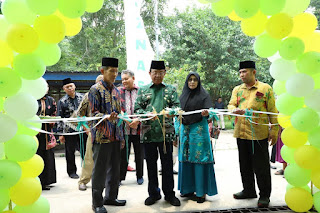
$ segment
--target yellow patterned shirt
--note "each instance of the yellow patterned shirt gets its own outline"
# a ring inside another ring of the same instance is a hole
[[[242,109],[251,109],[255,111],[262,111],[267,112],[278,113],[278,112],[275,106],[275,99],[273,91],[270,85],[264,83],[257,80],[255,84],[250,88],[249,88],[244,84],[237,86],[233,89],[232,96],[227,109],[232,110],[237,108]],[[269,125],[260,125],[263,124],[277,124],[277,116],[258,113],[253,113],[252,121],[255,122],[252,124],[254,131],[251,130],[251,126],[249,121],[245,117],[241,117],[237,116],[235,122],[234,137],[242,139],[251,140],[252,138],[255,140],[260,140],[268,138],[269,134]],[[271,128],[270,134],[274,134],[276,136],[278,132],[278,125],[272,125]]]

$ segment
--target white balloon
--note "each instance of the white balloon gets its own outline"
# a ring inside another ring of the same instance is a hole
[[[45,79],[41,77],[41,78],[34,80],[27,80],[22,78],[22,86],[19,92],[29,93],[30,94],[37,100],[41,98],[47,93],[48,89],[48,85]]]
[[[309,96],[312,92],[314,88],[314,81],[312,77],[306,74],[302,73],[298,73],[290,77],[286,83],[286,88],[288,93],[293,96],[298,97],[300,97]]]
[[[16,133],[18,128],[17,125],[16,121],[9,116],[5,114],[1,113],[0,114],[0,143],[3,142],[5,142],[11,139]],[[1,155],[0,157],[1,159]]]
[[[307,106],[315,110],[316,111],[320,112],[320,89],[317,89],[313,91],[310,95],[305,98],[305,102],[306,106]]]
[[[266,58],[271,62],[273,62],[278,59],[282,57],[280,55],[278,50],[273,56]]]
[[[273,78],[280,81],[285,81],[287,80],[293,75],[297,72],[296,64],[292,61],[286,60],[282,58],[276,60],[271,64],[270,69],[270,73]]]
[[[36,99],[30,94],[21,92],[14,96],[9,97],[5,100],[4,107],[5,110],[9,116],[17,120],[26,120],[32,118],[37,113],[38,109],[38,103]]]

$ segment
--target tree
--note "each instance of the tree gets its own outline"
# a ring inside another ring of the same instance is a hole
[[[320,23],[320,1],[318,0],[311,0],[310,7],[313,7],[314,9],[314,13],[318,20],[318,23]]]
[[[161,24],[162,28],[161,38],[166,50],[162,56],[168,63],[170,68],[176,71],[182,68],[187,67],[189,71],[198,71],[203,77],[203,83],[214,100],[220,96],[225,100],[229,100],[233,87],[241,83],[238,74],[238,65],[240,60],[255,60],[257,65],[257,78],[262,81],[269,83],[273,81],[268,71],[271,63],[266,59],[262,59],[256,56],[252,48],[254,39],[245,35],[241,32],[240,24],[232,21],[227,18],[223,18],[215,16],[210,8],[200,9],[189,9],[184,12],[180,12],[176,11],[174,15],[168,17],[164,17]],[[178,84],[184,84],[184,80]]]
[[[87,13],[82,17],[83,27],[82,31],[77,36],[66,38],[61,44],[62,56],[60,61],[55,65],[47,69],[57,71],[61,70],[68,71],[88,71],[97,70],[101,63],[101,58],[104,56],[119,57],[119,70],[122,70],[126,68],[126,54],[125,33],[124,10],[123,0],[111,0],[109,1],[105,1],[102,9],[96,13],[93,14]],[[141,13],[144,20],[147,31],[149,31],[149,35],[154,34],[151,30],[152,30],[154,23],[154,19],[152,10],[153,2],[152,0],[146,0],[142,6]],[[159,7],[160,15],[167,0],[159,0]]]

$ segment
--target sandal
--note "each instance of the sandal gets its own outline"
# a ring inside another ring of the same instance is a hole
[[[284,175],[284,171],[281,169],[282,170],[279,170],[273,174],[277,175]]]

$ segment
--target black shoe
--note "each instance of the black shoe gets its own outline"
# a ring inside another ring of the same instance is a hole
[[[110,199],[104,201],[104,205],[120,206],[124,206],[126,204],[126,200],[117,200],[119,199],[109,200]]]
[[[243,191],[239,192],[235,194],[233,194],[233,197],[236,199],[246,199],[257,198],[257,196],[255,192],[248,193]]]
[[[107,211],[105,207],[103,206],[99,207],[92,207],[95,213],[107,213]]]
[[[258,204],[257,204],[259,208],[267,208],[269,206],[270,200],[268,197],[260,197],[258,201]]]
[[[73,179],[78,179],[80,177],[76,174],[70,174],[69,177]]]
[[[42,185],[42,190],[50,190],[50,187],[48,186]]]
[[[192,193],[182,194],[180,194],[180,197],[193,197],[194,195],[193,191]]]
[[[180,206],[181,205],[180,201],[177,197],[173,196],[171,197],[165,197],[165,200],[171,204],[173,206]]]
[[[179,173],[175,170],[173,170],[173,174],[176,175]]]
[[[144,181],[143,177],[139,178],[137,180],[138,185],[142,185]]]
[[[159,197],[151,197],[151,196],[146,199],[145,201],[145,205],[149,206],[152,205],[157,201],[161,199],[161,195],[157,196]]]
[[[197,203],[204,203],[205,201],[205,197],[197,197]]]

